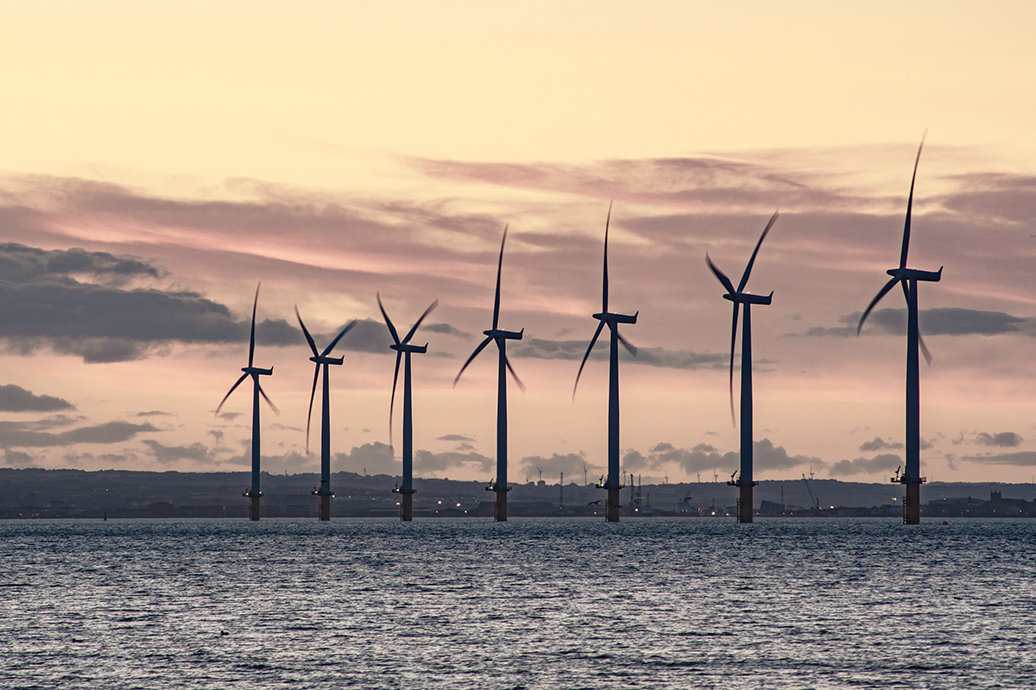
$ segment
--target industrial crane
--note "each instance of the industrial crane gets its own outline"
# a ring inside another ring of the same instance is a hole
[[[803,473],[802,477],[805,484],[810,497],[812,501],[811,508],[815,508],[818,512],[820,509],[819,499],[813,493],[808,480]]]

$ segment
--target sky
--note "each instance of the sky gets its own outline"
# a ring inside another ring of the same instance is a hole
[[[858,317],[897,265],[913,162],[926,129],[915,194],[909,264],[944,276],[920,287],[921,329],[934,360],[921,371],[922,473],[931,481],[1031,482],[1036,474],[1036,272],[1036,84],[1035,5],[1025,2],[824,3],[584,2],[76,2],[0,0],[0,93],[0,466],[234,472],[249,467],[251,392],[243,385],[216,415],[216,407],[247,363],[250,310],[259,283],[256,365],[276,368],[262,385],[279,410],[262,409],[263,468],[275,473],[318,472],[319,454],[307,452],[306,424],[314,368],[293,311],[296,306],[322,349],[347,322],[358,321],[334,351],[345,363],[331,370],[333,470],[400,474],[400,407],[388,432],[394,357],[375,294],[401,332],[438,299],[413,341],[429,350],[413,358],[415,475],[491,481],[495,470],[496,358],[490,348],[454,379],[491,324],[496,264],[505,225],[500,327],[525,333],[507,352],[527,391],[509,390],[510,480],[593,481],[605,472],[607,445],[607,342],[596,346],[572,399],[576,372],[598,322],[605,218],[613,203],[609,247],[610,309],[640,316],[621,331],[640,351],[620,358],[623,468],[648,482],[711,481],[736,469],[740,434],[729,413],[730,304],[705,262],[706,254],[736,282],[771,214],[780,213],[756,260],[747,290],[773,294],[772,306],[753,308],[756,479],[792,479],[805,475],[884,483],[904,460],[905,306],[898,290],[885,297],[857,337]],[[318,449],[319,394],[309,445]]]

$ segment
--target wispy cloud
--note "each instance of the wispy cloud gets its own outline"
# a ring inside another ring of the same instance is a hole
[[[436,440],[446,441],[467,442],[472,442],[475,440],[471,437],[459,434],[447,434],[442,436],[437,437]]]
[[[692,369],[722,369],[729,355],[715,353],[702,353],[684,350],[670,350],[660,347],[641,347],[635,356],[624,349],[620,349],[620,358],[625,361],[663,368]],[[510,357],[519,358],[581,360],[585,354],[590,340],[554,340],[535,338],[527,338],[512,346],[509,351]],[[600,337],[589,358],[601,362],[609,357],[606,337]]]
[[[1036,451],[1024,451],[1020,452],[983,456],[968,456],[960,457],[959,460],[980,464],[1004,465],[1017,466],[1036,466]]]
[[[7,466],[21,468],[35,467],[36,465],[34,457],[23,451],[19,451],[9,448],[4,448],[4,461]]]
[[[987,311],[962,308],[932,308],[918,311],[919,327],[924,335],[994,335],[1010,333],[1019,333],[1036,337],[1036,323],[1033,319],[1014,316],[1003,312]],[[871,312],[861,334],[906,335],[907,313],[905,309],[881,308]],[[840,316],[839,321],[844,325],[837,327],[813,327],[805,333],[809,336],[827,336],[846,337],[855,335],[862,311]]]
[[[142,443],[147,446],[151,454],[160,464],[172,464],[182,460],[190,460],[200,464],[215,464],[216,460],[209,448],[202,444],[197,442],[190,445],[172,446],[165,445],[153,440],[143,440]]]
[[[570,481],[575,480],[577,476],[582,479],[584,468],[592,475],[596,475],[599,467],[587,462],[585,452],[562,454],[553,453],[550,457],[536,456],[529,456],[523,457],[518,466],[519,473],[523,473],[528,476],[537,476],[541,469],[552,483],[563,472],[568,475]]]
[[[902,443],[894,442],[883,439],[880,437],[875,437],[873,440],[865,442],[860,445],[859,450],[863,452],[872,452],[882,450],[894,450],[901,449],[904,447]]]
[[[740,452],[721,453],[709,444],[699,444],[689,450],[675,447],[671,443],[663,442],[655,445],[646,457],[635,451],[628,452],[623,459],[630,469],[648,468],[657,470],[667,463],[676,464],[689,474],[710,470],[736,471],[740,464]],[[776,446],[767,438],[754,442],[753,451],[754,468],[760,471],[786,469],[807,465],[820,468],[825,467],[826,463],[815,457],[800,455],[790,455],[783,446]]]
[[[81,427],[57,433],[37,430],[24,423],[8,422],[0,422],[0,446],[9,447],[37,447],[68,446],[76,444],[112,444],[127,441],[141,433],[160,431],[150,423],[134,424],[123,421],[113,421],[101,424]]]
[[[843,460],[836,462],[830,467],[829,474],[833,477],[861,474],[874,474],[880,472],[889,472],[903,465],[901,456],[893,454],[881,454],[871,458],[858,458],[851,460]]]
[[[1004,447],[1016,447],[1021,444],[1024,439],[1018,434],[1014,432],[999,432],[995,433],[983,432],[961,432],[961,434],[950,442],[954,445],[973,444],[985,446]]]
[[[473,451],[465,452],[452,451],[436,452],[425,450],[417,450],[414,457],[414,471],[427,474],[438,473],[453,469],[473,471],[481,475],[485,475],[495,470],[495,460]]]
[[[1020,445],[1023,439],[1017,434],[1013,432],[1004,432],[992,434],[985,432],[981,432],[976,436],[976,440],[980,445],[1003,447],[1014,447]]]
[[[460,338],[466,339],[472,337],[472,334],[461,330],[447,323],[431,323],[422,325],[419,330],[449,335]]]
[[[1002,221],[1031,227],[1032,220],[1036,215],[1036,176],[990,172],[961,174],[954,178],[960,185],[958,190],[941,198],[941,205],[949,211],[981,219],[993,218]]]
[[[552,164],[480,163],[452,160],[410,159],[411,165],[427,175],[527,190],[559,192],[582,196],[667,206],[682,206],[700,208],[760,207],[773,208],[780,204],[837,206],[845,204],[844,196],[825,189],[816,176],[801,172],[792,173],[778,167],[719,157],[674,157],[633,160],[612,160],[583,165]]]

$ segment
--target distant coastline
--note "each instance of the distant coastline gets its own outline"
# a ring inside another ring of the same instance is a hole
[[[249,482],[249,472],[161,472],[118,470],[88,471],[71,469],[0,468],[0,519],[247,518],[248,499],[241,497]],[[756,489],[756,514],[760,516],[819,517],[897,517],[901,515],[899,485],[818,479],[788,479],[761,481]],[[971,483],[931,482],[925,488],[924,517],[1036,517],[1036,485],[1029,483]],[[685,482],[628,486],[621,491],[625,517],[725,517],[734,514],[737,490],[721,482]],[[568,483],[563,487],[541,481],[512,484],[509,501],[512,516],[563,516],[603,518],[603,491],[591,485]],[[483,482],[415,478],[414,518],[492,517],[492,504]],[[339,472],[332,476],[337,495],[332,503],[332,517],[398,517],[397,494],[391,493],[400,477]],[[263,517],[316,518],[318,498],[310,494],[319,483],[318,474],[278,475],[263,473]]]

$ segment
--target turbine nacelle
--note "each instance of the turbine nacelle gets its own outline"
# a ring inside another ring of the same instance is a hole
[[[427,343],[423,346],[419,346],[406,343],[394,344],[389,344],[389,348],[398,352],[415,353],[427,353]]]
[[[636,324],[639,311],[633,315],[627,315],[608,312],[604,312],[593,314],[592,317],[603,322]]]
[[[523,337],[524,329],[518,332],[508,331],[495,328],[483,331],[484,335],[494,339],[508,339],[521,340]]]
[[[509,331],[498,328],[499,320],[501,286],[502,264],[504,251],[508,230],[505,226],[500,249],[493,310],[492,327],[482,332],[486,337],[476,348],[462,366],[454,380],[454,388],[467,367],[491,342],[495,342],[498,349],[501,365],[506,367],[514,379],[520,390],[525,391],[525,386],[517,376],[506,354],[506,340],[522,340],[524,332],[524,328],[520,332]],[[506,438],[506,415],[498,418],[498,471],[502,462],[504,471],[506,471],[506,444],[500,445],[499,441]],[[506,408],[506,386],[505,379],[501,377],[498,389],[498,411],[502,405]],[[501,492],[507,488],[500,488]]]
[[[756,258],[763,242],[778,218],[779,213],[775,212],[771,217],[757,242],[739,283],[736,288],[730,278],[725,274],[712,262],[710,257],[706,253],[706,260],[708,267],[727,292],[722,297],[733,303],[733,313],[731,335],[730,375],[730,402],[732,423],[736,424],[733,391],[734,361],[739,312],[741,304],[745,304],[745,322],[746,332],[744,337],[748,337],[747,327],[751,304],[767,305],[771,304],[773,292],[768,295],[754,295],[744,291],[747,285]],[[752,404],[748,399],[748,405]],[[743,408],[745,403],[743,399]]]
[[[723,298],[736,303],[745,304],[751,304],[770,305],[772,301],[773,291],[768,295],[757,295],[743,292],[735,293],[728,293],[723,295]]]
[[[256,314],[260,283],[257,287],[253,304],[248,357],[248,366],[241,368],[243,375],[235,382],[216,408],[215,414],[217,418],[223,405],[229,397],[250,375],[253,379],[254,388],[278,415],[278,410],[262,389],[259,383],[259,375],[272,375],[273,368],[266,369],[253,366],[254,360]],[[253,472],[253,487],[258,485],[258,425],[253,421],[253,427]],[[258,407],[253,407],[253,419],[258,421]]]
[[[933,282],[940,282],[943,266],[936,272],[924,271],[919,269],[907,268],[896,268],[887,270],[888,275],[904,280],[915,280]]]
[[[345,357],[335,358],[319,355],[310,357],[309,360],[317,364],[336,365],[342,365]]]
[[[376,296],[378,305],[393,341],[388,347],[397,352],[390,403],[390,413],[389,422],[390,444],[392,437],[395,392],[403,353],[427,353],[427,343],[423,346],[412,345],[409,341],[413,337],[423,321],[438,305],[438,300],[434,301],[422,314],[401,340],[395,327],[384,308],[378,292]],[[408,356],[404,385],[408,395],[410,390],[409,373],[410,360]],[[410,487],[405,487],[406,491],[400,493],[414,493]],[[406,459],[404,459],[404,470],[407,465]],[[409,413],[405,411],[404,420]],[[407,440],[403,440],[406,447]]]

